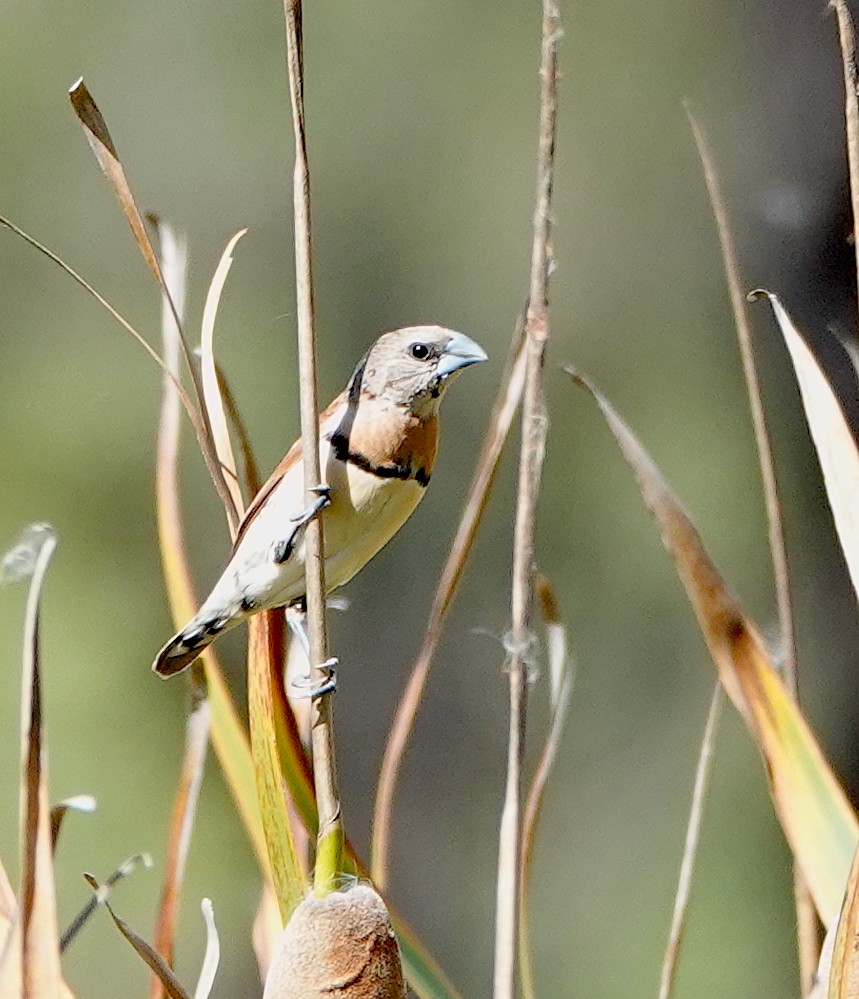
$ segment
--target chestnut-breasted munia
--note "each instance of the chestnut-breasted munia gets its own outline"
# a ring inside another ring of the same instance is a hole
[[[439,404],[449,383],[464,367],[487,359],[481,347],[463,334],[438,326],[413,326],[380,335],[357,366],[346,388],[320,416],[320,464],[322,481],[316,491],[320,501],[306,510],[301,441],[295,442],[251,503],[239,528],[229,563],[195,617],[162,648],[152,668],[164,678],[179,672],[192,663],[214,639],[258,611],[299,603],[305,597],[304,526],[317,513],[323,523],[326,590],[344,585],[380,551],[407,520],[425,494],[437,452]]]

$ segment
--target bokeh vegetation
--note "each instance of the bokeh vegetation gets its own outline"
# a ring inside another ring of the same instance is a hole
[[[744,209],[741,237],[749,285],[770,282],[791,303],[765,232],[756,239],[750,141],[775,158],[778,142],[748,81],[758,79],[741,4],[566,9],[549,386],[552,419],[538,542],[539,560],[561,596],[580,672],[537,851],[532,906],[538,982],[548,995],[653,995],[667,927],[697,746],[712,685],[712,669],[686,601],[604,426],[555,366],[567,360],[592,373],[630,419],[688,505],[722,568],[760,622],[774,621],[760,489],[717,244],[680,98],[698,98]],[[139,8],[8,5],[3,11],[1,209],[60,252],[155,337],[159,307],[153,287],[69,110],[64,91],[82,71],[98,94],[140,200],[190,233],[193,316],[227,235],[248,225],[221,307],[219,350],[267,467],[298,433],[289,214],[289,127],[279,7],[161,3]],[[86,791],[100,799],[96,816],[69,818],[59,859],[61,923],[88,897],[81,870],[104,876],[125,856],[143,849],[162,859],[182,737],[183,689],[155,681],[147,666],[170,627],[155,543],[152,466],[160,376],[145,355],[64,277],[5,233],[0,243],[4,304],[0,342],[0,447],[4,459],[0,535],[11,541],[25,522],[50,519],[61,540],[46,594],[43,654],[55,797]],[[534,145],[536,18],[526,4],[387,3],[308,10],[306,29],[323,396],[337,392],[363,349],[382,327],[436,320],[471,332],[488,348],[497,372],[526,288]],[[513,467],[508,459],[438,658],[402,780],[396,816],[392,896],[467,995],[482,995],[490,966],[495,849],[506,730],[500,635],[507,626]],[[403,533],[350,587],[351,612],[333,618],[333,644],[351,635],[336,705],[344,808],[350,834],[365,852],[380,748],[414,652],[485,421],[494,379],[484,371],[448,398],[441,461],[427,501]],[[695,903],[678,995],[793,994],[795,977],[788,859],[752,744],[729,712],[721,734]],[[851,699],[842,691],[855,643],[854,600],[846,586],[788,366],[768,317],[756,317],[783,490],[798,612],[802,684],[811,717],[841,771],[850,768]],[[216,994],[237,995],[257,978],[246,929],[257,902],[256,870],[216,769],[207,774],[189,870],[178,966],[196,969],[204,943],[195,900],[213,897],[224,953]],[[10,859],[15,840],[17,668],[21,596],[9,591],[0,602],[0,637],[8,666],[0,677],[0,855]],[[146,974],[106,920],[95,920],[68,955],[68,980],[83,996],[124,994]],[[184,488],[199,579],[209,582],[224,558],[224,532],[199,459],[189,446]],[[141,871],[122,887],[122,911],[140,929],[151,923],[159,878]],[[830,56],[820,114],[837,113],[839,77],[833,26],[819,14],[812,49]],[[225,655],[237,688],[243,684],[240,657]],[[797,233],[784,256],[806,252]]]

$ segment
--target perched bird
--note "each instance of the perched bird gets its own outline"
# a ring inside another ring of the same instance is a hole
[[[465,367],[488,358],[479,345],[463,334],[438,326],[413,326],[380,335],[358,365],[348,385],[320,416],[320,464],[322,480],[316,491],[319,500],[306,510],[301,441],[296,441],[250,505],[239,528],[228,565],[194,618],[162,648],[152,668],[164,678],[188,667],[215,638],[257,612],[304,601],[304,525],[319,512],[323,526],[326,588],[330,591],[348,582],[397,532],[417,506],[427,489],[437,449],[439,403],[453,377]]]

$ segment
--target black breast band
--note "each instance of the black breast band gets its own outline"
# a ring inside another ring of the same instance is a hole
[[[365,455],[350,448],[348,438],[341,432],[337,431],[328,436],[335,457],[339,460],[350,463],[364,471],[381,478],[390,478],[404,481],[415,480],[421,487],[426,487],[430,480],[430,474],[424,467],[416,467],[411,463],[401,463],[391,462],[379,464],[375,464]]]

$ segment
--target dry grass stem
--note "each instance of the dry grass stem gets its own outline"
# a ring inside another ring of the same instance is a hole
[[[62,935],[60,942],[61,954],[69,947],[92,916],[110,897],[113,889],[117,883],[130,875],[140,866],[147,868],[152,868],[152,858],[147,854],[137,854],[128,858],[123,862],[99,885],[97,890],[77,914]]]
[[[293,197],[302,444],[307,505],[311,505],[315,497],[311,490],[320,483],[319,438],[312,263],[310,184],[305,128],[301,1],[284,0],[288,68],[295,146]],[[314,700],[312,727],[314,778],[319,817],[314,888],[322,896],[332,889],[342,865],[343,833],[339,796],[337,792],[330,695]],[[305,540],[306,555],[305,568],[308,629],[313,666],[318,667],[329,659],[325,594],[323,538],[321,521],[315,517],[306,527]],[[325,678],[325,672],[317,668],[315,672],[320,684]]]
[[[550,685],[550,720],[543,748],[535,770],[523,813],[519,906],[520,977],[524,999],[534,999],[538,996],[531,963],[528,918],[530,873],[537,828],[547,783],[556,758],[573,687],[574,671],[567,647],[566,629],[561,618],[556,596],[547,578],[538,573],[536,587],[545,628]]]
[[[668,942],[663,960],[658,999],[670,999],[685,928],[703,817],[704,806],[709,788],[716,734],[724,702],[724,693],[721,683],[717,681],[711,700],[697,765],[690,811]]]
[[[393,803],[400,768],[445,619],[473,544],[523,390],[525,368],[524,316],[516,328],[505,368],[503,373],[461,518],[435,593],[422,646],[415,661],[389,733],[380,769],[373,821],[371,868],[374,884],[383,892],[388,880]]]
[[[719,236],[751,410],[756,444],[764,490],[770,549],[776,589],[781,643],[784,649],[785,660],[784,673],[787,685],[795,697],[798,689],[795,632],[782,517],[773,457],[753,348],[746,297],[741,284],[737,251],[715,162],[706,134],[687,104],[686,109],[700,158]]]
[[[169,966],[173,961],[174,947],[185,868],[202,780],[209,738],[210,708],[206,695],[204,671],[198,663],[189,674],[189,709],[186,721],[184,754],[172,813],[164,875],[156,917],[154,947]],[[176,234],[168,223],[155,219],[160,240],[161,271],[171,296],[162,296],[162,352],[169,370],[178,378],[180,330],[175,318],[184,319],[188,262],[186,240]],[[157,444],[156,505],[159,530],[164,544],[171,531],[171,525],[179,525],[177,466],[179,437],[179,400],[171,381],[165,374]],[[164,993],[163,983],[154,973],[150,979],[150,998],[159,999]]]
[[[0,995],[57,996],[62,988],[54,879],[52,838],[47,786],[47,752],[43,718],[40,643],[42,591],[47,571],[56,546],[56,535],[48,525],[36,524],[28,528],[21,540],[4,558],[0,567],[0,577],[3,581],[30,580],[24,618],[20,723],[20,884],[17,913],[0,959]]]
[[[549,333],[548,287],[557,90],[557,47],[560,35],[559,12],[553,0],[544,0],[542,18],[540,117],[537,164],[537,187],[531,262],[530,292],[525,324],[527,357],[523,408],[519,480],[514,537],[510,650],[510,718],[506,783],[499,838],[493,999],[514,999],[518,929],[522,778],[531,629],[531,610],[534,582],[534,542],[536,505],[540,484],[547,426],[543,380],[544,357]]]
[[[181,771],[174,801],[165,864],[165,873],[158,905],[154,942],[154,947],[169,965],[173,964],[175,940],[184,877],[209,742],[211,708],[207,698],[196,696],[192,679],[189,692],[191,707],[186,719],[185,745]],[[156,975],[150,979],[150,997],[157,999],[163,995],[163,989]]]
[[[781,645],[784,651],[783,672],[788,689],[795,700],[799,698],[798,669],[793,609],[782,516],[773,456],[756,365],[746,299],[741,283],[737,250],[714,157],[704,130],[687,103],[686,111],[697,147],[718,232],[750,405],[756,445],[764,491],[769,543],[776,591]],[[794,892],[797,917],[797,940],[802,994],[806,995],[810,990],[819,955],[819,929],[810,893],[800,874],[794,871]]]

